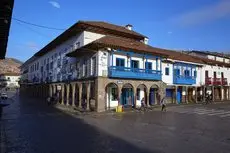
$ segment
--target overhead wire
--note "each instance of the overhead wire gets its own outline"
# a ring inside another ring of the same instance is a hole
[[[62,28],[64,29],[60,28],[58,28],[46,26],[33,23],[23,20],[13,17],[12,18],[12,19],[18,22],[33,26],[40,27],[38,28],[43,28],[52,30],[56,30],[63,31],[67,29]]]

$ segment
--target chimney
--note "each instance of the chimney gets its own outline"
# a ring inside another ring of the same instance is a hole
[[[133,27],[131,24],[127,24],[125,27],[126,29],[131,30],[132,30],[132,26]]]

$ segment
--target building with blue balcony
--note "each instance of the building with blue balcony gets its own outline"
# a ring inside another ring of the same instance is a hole
[[[207,80],[209,85],[215,85],[216,87],[212,88],[212,93],[216,93],[218,97],[227,97],[227,90],[229,92],[227,79],[230,65],[226,63],[221,63],[219,58],[215,57],[219,62],[211,60],[201,59],[198,57],[191,56],[183,52],[157,48],[148,45],[148,37],[134,31],[129,23],[126,27],[99,21],[79,21],[55,39],[48,44],[22,65],[21,90],[22,94],[45,98],[49,96],[59,96],[58,102],[63,105],[71,105],[80,109],[84,107],[89,110],[94,110],[99,112],[114,108],[120,105],[127,107],[140,107],[142,103],[147,106],[159,104],[165,96],[168,103],[179,103],[197,102],[199,94],[204,98],[206,88],[203,81]],[[223,90],[221,84],[226,86]]]
[[[162,79],[162,72],[161,70],[162,66],[161,65],[162,57],[150,55],[151,54],[140,54],[132,52],[118,51],[112,51],[110,55],[110,64],[108,68],[108,77],[113,78],[122,78],[131,79],[150,80],[154,80],[161,81]]]
[[[197,73],[196,66],[196,65],[184,63],[179,62],[175,62],[173,65],[173,84],[178,84],[191,85],[196,84]]]

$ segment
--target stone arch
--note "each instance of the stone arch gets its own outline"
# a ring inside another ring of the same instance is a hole
[[[158,84],[154,84],[150,86],[149,93],[149,105],[153,105],[158,104],[160,103],[160,99],[161,99],[159,92],[160,89]]]
[[[119,87],[116,83],[112,82],[108,83],[105,87],[105,109],[108,110],[112,109],[116,107],[118,105],[120,96],[119,93],[120,95],[119,91]]]
[[[121,91],[121,96],[120,103],[125,106],[135,106],[134,94],[134,90],[136,90],[132,84],[130,83],[126,83],[122,86]]]
[[[143,83],[138,85],[137,86],[135,90],[136,90],[135,94],[136,92],[135,99],[135,105],[136,107],[140,107],[143,100],[144,100],[145,105],[147,105],[148,101],[147,95],[148,93],[148,87],[144,84]]]

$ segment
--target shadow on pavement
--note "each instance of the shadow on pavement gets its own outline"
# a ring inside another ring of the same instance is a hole
[[[152,150],[147,150],[143,148],[140,148],[128,142],[117,137],[112,136],[84,122],[83,120],[64,113],[52,107],[48,107],[44,102],[38,100],[27,98],[23,98],[17,99],[11,106],[4,110],[3,116],[1,121],[6,137],[5,147],[7,153],[28,153],[96,153],[102,153],[107,152],[116,153],[151,153],[159,153],[162,151]]]

